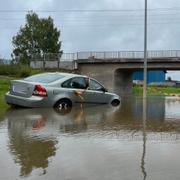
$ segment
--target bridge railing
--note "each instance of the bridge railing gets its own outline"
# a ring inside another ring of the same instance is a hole
[[[60,59],[60,61],[70,61],[77,60],[77,53],[63,53]]]
[[[180,50],[166,50],[162,51],[148,51],[148,57],[151,58],[160,58],[163,57],[161,58],[166,57],[180,57]]]
[[[104,60],[104,59],[108,60],[115,59],[131,59],[129,60],[138,59],[143,59],[144,57],[144,52],[142,51],[105,51],[99,52],[89,51],[91,52],[86,52],[68,53],[63,53],[62,55],[56,54],[46,54],[39,57],[36,55],[34,55],[32,60],[36,61],[41,60],[41,61],[44,60],[46,61],[54,59],[53,60],[67,61],[80,60],[92,59],[92,58],[96,59],[100,59]],[[158,51],[148,51],[147,54],[148,58],[180,58],[180,50],[162,50]]]
[[[6,65],[11,63],[11,60],[8,60],[0,59],[0,64],[6,64]]]
[[[87,59],[91,58],[100,59],[116,59],[127,58],[132,59],[143,58],[144,56],[144,52],[142,51],[108,51],[106,52],[78,52],[77,55],[76,59]],[[148,51],[147,53],[148,58],[159,58],[176,57],[180,57],[180,50],[163,50],[159,51]]]

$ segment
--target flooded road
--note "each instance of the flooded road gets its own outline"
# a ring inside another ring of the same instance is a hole
[[[12,109],[8,110],[0,121],[0,180],[14,180],[18,179],[37,180],[58,180],[56,179],[65,180],[132,180],[130,179],[138,180],[142,179],[153,180],[173,180],[180,179],[180,104],[180,100],[176,99],[160,97],[149,97],[147,101],[147,108],[145,120],[143,117],[143,106],[142,99],[138,97],[122,98],[122,103],[120,107],[112,107],[108,105],[98,106],[88,106],[81,109],[80,107],[74,107],[70,110],[66,112],[57,112],[53,109]]]

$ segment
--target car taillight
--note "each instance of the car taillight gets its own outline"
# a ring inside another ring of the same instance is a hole
[[[45,88],[40,85],[35,85],[33,93],[34,96],[39,96],[43,97],[47,96],[47,93]]]

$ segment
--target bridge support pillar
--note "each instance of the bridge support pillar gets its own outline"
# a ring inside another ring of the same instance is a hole
[[[114,74],[114,92],[121,95],[127,95],[132,94],[132,90],[133,82],[132,75],[133,71],[131,70],[127,70],[117,69]]]
[[[100,64],[82,64],[78,65],[78,68],[80,73],[91,77],[96,79],[102,83],[108,90],[108,91],[113,92],[113,83],[114,73],[113,68],[109,68],[109,65],[103,65],[103,66]]]

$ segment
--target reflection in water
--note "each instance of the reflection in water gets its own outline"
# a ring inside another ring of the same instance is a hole
[[[143,151],[141,161],[141,167],[143,175],[143,180],[145,180],[147,176],[147,174],[145,168],[145,163],[146,147],[146,137],[147,139],[146,134],[146,129],[147,113],[147,98],[143,98]]]
[[[71,114],[67,115],[66,120],[70,120],[72,122],[70,123],[66,123],[60,124],[60,128],[61,132],[69,133],[73,133],[73,134],[77,133],[84,132],[87,130],[87,126],[88,126],[86,121],[86,117],[84,113],[84,110],[82,108],[78,108],[78,109],[72,111],[72,115],[73,115],[71,118]],[[71,119],[67,119],[68,116]]]
[[[165,115],[166,119],[171,120],[178,120],[180,117],[180,98],[178,99],[177,99],[173,97],[169,98],[171,97],[165,99],[165,101],[166,106],[165,107]]]
[[[134,140],[139,142],[143,142],[143,150],[142,154],[138,154],[138,158],[141,158],[141,172],[143,175],[143,180],[150,176],[147,170],[147,164],[145,164],[146,148],[146,141],[151,139],[152,135],[155,135],[163,133],[169,134],[174,133],[178,135],[180,132],[180,117],[176,116],[175,120],[166,119],[168,112],[165,99],[161,97],[159,98],[148,98],[147,101],[143,106],[143,102],[141,98],[123,99],[121,107],[112,107],[107,105],[103,106],[89,106],[82,109],[79,107],[73,107],[69,112],[57,112],[53,109],[13,109],[7,112],[6,116],[8,123],[9,147],[11,154],[13,154],[14,161],[21,167],[20,176],[30,176],[33,170],[37,169],[41,170],[41,174],[45,174],[49,171],[48,167],[54,163],[49,163],[56,160],[58,152],[59,154],[64,147],[62,144],[67,141],[71,143],[68,147],[72,148],[72,152],[69,152],[68,157],[79,146],[81,150],[81,140],[84,139],[88,144],[92,145],[96,152],[97,144],[103,147],[103,143],[105,144],[108,139],[111,146],[116,139],[118,143],[127,142],[130,140]],[[105,156],[103,158],[113,157],[116,155],[109,156],[109,152],[117,147],[115,146],[108,149],[104,148],[100,149]],[[117,149],[116,156],[110,164],[113,164],[118,170],[119,166],[119,161],[116,165],[114,161],[123,157],[118,158],[119,152]],[[89,158],[89,151],[86,149],[83,153],[87,159],[91,162]],[[94,139],[100,139],[99,143],[92,144],[93,141],[89,141],[89,138]],[[64,169],[72,168],[71,164]],[[119,148],[124,148],[124,145],[120,144]],[[77,144],[73,146],[73,144],[75,139]],[[137,163],[136,166],[140,167],[137,159]],[[82,162],[85,160],[79,157]],[[59,156],[64,156],[64,154],[60,154]],[[62,167],[62,164],[57,164]],[[59,151],[56,150],[60,147]],[[144,106],[144,112],[142,110]],[[137,153],[135,149],[134,153]],[[69,163],[66,161],[63,162]]]
[[[16,163],[19,163],[21,167],[21,171],[20,176],[25,176],[29,175],[32,171],[33,169],[38,168],[42,168],[43,170],[42,174],[45,174],[49,163],[48,158],[52,156],[55,156],[56,146],[55,148],[56,143],[55,139],[49,139],[47,136],[46,138],[42,137],[30,137],[33,133],[34,129],[38,129],[42,127],[42,124],[44,124],[45,118],[40,118],[35,116],[33,120],[27,118],[31,116],[21,116],[21,113],[15,113],[14,117],[14,112],[10,112],[12,113],[12,117],[11,118],[10,117],[8,122],[9,138],[10,143],[9,144],[10,149],[15,158]]]
[[[39,140],[34,140],[23,137],[21,137],[21,135],[17,137],[10,137],[10,143],[11,143],[10,147],[11,151],[15,156],[16,162],[20,164],[21,166],[21,171],[20,176],[26,176],[30,174],[34,168],[41,168],[43,169],[43,173],[45,173],[47,171],[45,170],[48,166],[48,158],[55,155],[55,146],[54,142],[49,140],[45,141]]]

